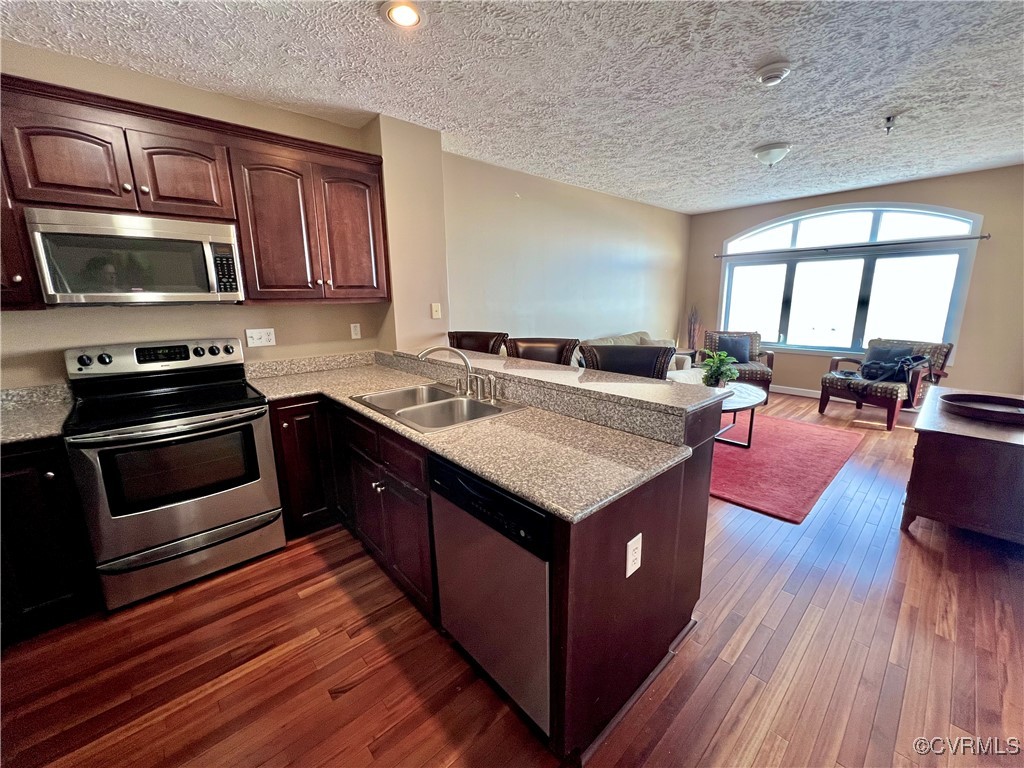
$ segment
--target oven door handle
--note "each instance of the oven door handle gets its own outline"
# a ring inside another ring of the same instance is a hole
[[[204,430],[210,427],[222,427],[257,420],[269,411],[267,405],[254,408],[241,409],[207,418],[192,418],[177,420],[170,426],[133,431],[115,430],[76,437],[65,437],[66,444],[74,446],[86,446],[116,442],[146,440],[150,438],[182,434],[182,435]]]

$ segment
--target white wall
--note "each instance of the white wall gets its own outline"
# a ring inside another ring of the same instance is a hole
[[[681,314],[689,216],[535,177],[446,153],[443,157],[444,207],[452,329],[508,331],[512,336],[551,336],[585,338],[642,330],[650,331],[655,337],[677,337]]]

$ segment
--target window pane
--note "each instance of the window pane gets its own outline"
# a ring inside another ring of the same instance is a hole
[[[865,342],[875,338],[902,339],[931,342],[942,342],[958,261],[958,254],[949,254],[879,259],[876,263],[865,331]]]
[[[728,244],[726,250],[727,254],[736,254],[770,250],[786,249],[791,247],[792,239],[792,224],[788,223],[752,234]]]
[[[804,346],[849,348],[851,344],[864,261],[859,259],[809,261],[798,263],[796,267],[787,343]]]
[[[800,220],[797,235],[796,247],[801,248],[868,242],[870,238],[873,211],[865,210],[822,215]]]
[[[731,286],[726,331],[758,331],[765,342],[777,342],[779,338],[779,326],[786,271],[786,264],[769,264],[765,265],[734,266],[731,271]]]
[[[887,211],[882,214],[877,239],[879,241],[903,240],[909,239],[969,235],[972,227],[971,222],[960,219],[917,213],[894,211]]]

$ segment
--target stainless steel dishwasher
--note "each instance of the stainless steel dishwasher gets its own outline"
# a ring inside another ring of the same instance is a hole
[[[549,567],[551,547],[550,517],[496,487],[444,461],[431,458],[432,510],[441,621],[443,627],[544,732],[550,736],[550,668]]]

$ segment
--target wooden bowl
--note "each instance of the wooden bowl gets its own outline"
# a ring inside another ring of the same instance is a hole
[[[944,411],[968,418],[1017,426],[1024,426],[1024,398],[1018,397],[968,393],[948,393],[940,396],[940,406]]]

